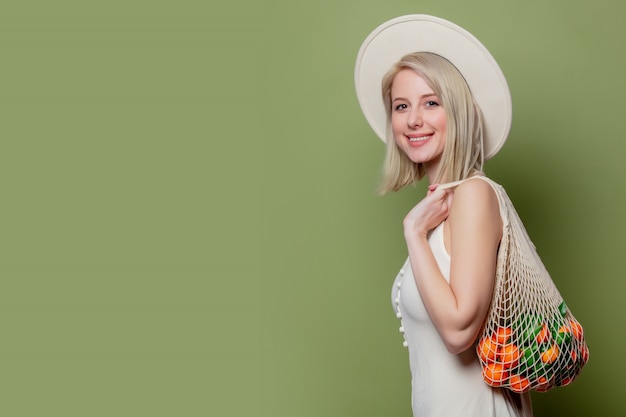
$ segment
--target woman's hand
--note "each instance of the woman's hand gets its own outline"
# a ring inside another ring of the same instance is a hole
[[[403,222],[405,238],[407,241],[414,238],[419,237],[426,238],[428,232],[436,227],[448,217],[452,194],[452,190],[437,190],[437,184],[429,186],[427,196],[412,209],[408,213]]]

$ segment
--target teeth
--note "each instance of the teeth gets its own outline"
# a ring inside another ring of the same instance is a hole
[[[430,138],[431,135],[426,135],[428,136],[424,136],[416,138],[410,138],[408,139],[412,142],[416,142],[423,141],[429,138]]]

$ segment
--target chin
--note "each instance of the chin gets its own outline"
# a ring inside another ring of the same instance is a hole
[[[417,164],[429,162],[432,159],[430,158],[419,155],[415,155],[407,154],[408,159]]]

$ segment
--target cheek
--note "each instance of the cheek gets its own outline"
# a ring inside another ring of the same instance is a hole
[[[445,139],[447,128],[446,119],[445,114],[441,115],[434,119],[432,119],[432,125]]]
[[[447,130],[445,122],[444,122],[441,127],[441,129],[440,129],[443,136],[445,137],[446,135]]]
[[[439,130],[445,132],[446,128],[446,119],[445,112],[441,111],[438,115],[435,122],[439,128]]]

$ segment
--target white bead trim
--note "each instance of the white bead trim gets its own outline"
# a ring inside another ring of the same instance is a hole
[[[402,282],[404,277],[404,267],[399,272],[400,277],[397,281],[396,285],[398,289],[396,297],[394,301],[396,305],[396,317],[400,320],[400,324],[399,331],[403,336],[404,339],[402,344],[406,349],[408,346],[408,342],[405,337],[404,326],[402,320],[402,315],[400,311],[400,299]]]

